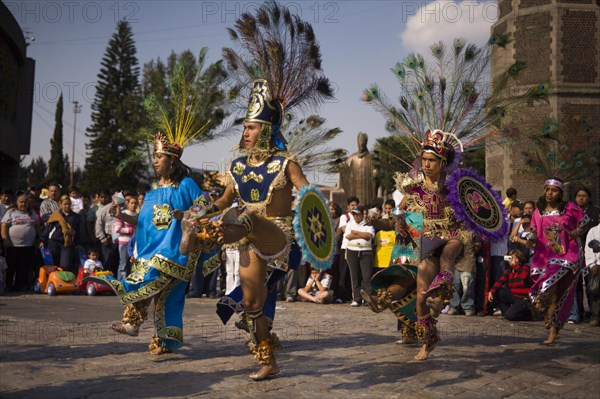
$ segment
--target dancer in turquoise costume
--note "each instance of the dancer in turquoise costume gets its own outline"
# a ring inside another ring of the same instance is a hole
[[[133,217],[121,212],[119,207],[112,208],[116,217],[137,226],[136,237],[136,252],[131,274],[123,280],[117,280],[110,276],[92,277],[88,279],[107,283],[112,287],[122,304],[126,306],[121,323],[111,325],[114,331],[133,336],[138,336],[140,325],[148,318],[148,308],[152,300],[155,300],[154,315],[155,331],[149,347],[152,354],[160,354],[170,352],[183,344],[183,327],[182,316],[185,300],[185,290],[199,257],[199,252],[183,255],[178,251],[182,235],[181,220],[184,211],[195,204],[208,203],[207,196],[189,176],[189,168],[179,160],[183,150],[177,143],[169,142],[163,134],[157,133],[154,143],[154,160],[153,164],[159,179],[147,194],[138,217]]]
[[[185,300],[185,290],[200,256],[200,251],[181,253],[182,225],[181,221],[184,211],[195,205],[206,206],[209,198],[190,177],[191,171],[181,160],[184,148],[197,142],[207,131],[211,121],[204,120],[200,110],[204,103],[203,94],[194,88],[195,80],[189,81],[182,65],[177,65],[170,80],[170,94],[165,104],[162,97],[149,96],[146,101],[147,115],[157,131],[153,143],[153,165],[158,179],[146,195],[139,216],[135,217],[121,212],[119,207],[114,204],[111,210],[115,217],[136,226],[136,246],[131,274],[121,281],[107,276],[102,281],[112,287],[125,309],[122,321],[111,326],[115,332],[134,336],[138,335],[140,326],[148,318],[148,308],[153,299],[154,325],[155,331],[149,346],[151,353],[158,355],[170,352],[183,344],[183,329],[182,316]],[[194,73],[200,73],[198,68]]]

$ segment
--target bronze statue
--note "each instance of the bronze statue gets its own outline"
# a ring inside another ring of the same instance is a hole
[[[376,187],[374,180],[374,169],[373,158],[367,147],[368,137],[366,133],[360,132],[357,137],[358,147],[358,151],[347,158],[344,162],[339,165],[340,180],[342,188],[347,196],[357,196],[362,204],[366,205],[371,204],[376,197],[375,193]]]

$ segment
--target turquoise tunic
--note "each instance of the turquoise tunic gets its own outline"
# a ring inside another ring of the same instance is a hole
[[[146,195],[138,219],[136,238],[137,256],[132,268],[132,273],[123,280],[118,280],[111,276],[93,277],[89,280],[99,280],[110,285],[115,292],[122,304],[126,305],[148,299],[156,296],[155,331],[156,335],[163,340],[163,347],[171,349],[179,347],[183,342],[183,328],[182,316],[185,299],[185,289],[197,263],[199,254],[195,252],[189,256],[180,255],[179,247],[182,236],[181,221],[173,218],[172,211],[177,210],[185,211],[195,204],[208,202],[208,197],[191,178],[186,177],[177,185],[161,187],[155,186]]]

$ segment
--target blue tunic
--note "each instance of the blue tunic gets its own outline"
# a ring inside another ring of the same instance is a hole
[[[200,255],[196,252],[188,256],[180,254],[179,247],[182,236],[181,222],[173,218],[172,211],[177,210],[185,211],[194,204],[208,202],[208,195],[204,193],[191,178],[186,177],[177,186],[155,187],[146,194],[138,219],[136,235],[137,257],[132,268],[132,273],[125,279],[120,281],[110,276],[91,277],[87,279],[109,284],[114,290],[122,304],[126,305],[156,297],[155,334],[162,339],[162,346],[171,349],[181,346],[183,339],[183,327],[182,316],[185,299],[185,289]]]

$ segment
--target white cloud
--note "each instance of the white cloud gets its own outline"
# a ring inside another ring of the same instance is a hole
[[[406,28],[400,35],[402,41],[405,48],[410,51],[424,52],[430,45],[439,41],[450,43],[454,38],[461,37],[475,44],[481,44],[486,42],[490,35],[490,28],[497,18],[498,8],[496,1],[488,2],[466,1],[460,2],[445,0],[438,0],[426,4],[406,2],[403,6],[403,13],[406,20]]]

